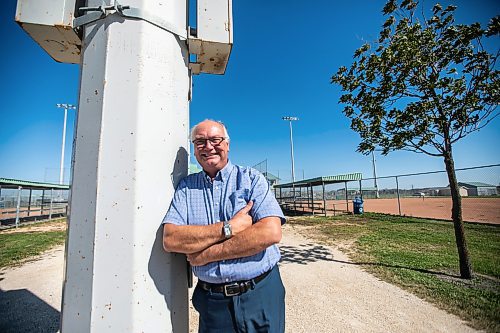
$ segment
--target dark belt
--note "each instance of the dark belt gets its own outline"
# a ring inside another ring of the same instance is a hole
[[[236,296],[244,293],[251,289],[253,289],[256,284],[260,282],[270,273],[272,269],[252,279],[243,281],[239,281],[226,284],[215,284],[206,282],[199,280],[198,284],[203,290],[219,293],[224,293],[225,296]]]

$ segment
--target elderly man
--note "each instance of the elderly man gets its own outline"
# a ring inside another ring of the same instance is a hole
[[[277,264],[281,255],[276,244],[282,239],[281,226],[285,221],[283,214],[263,175],[251,168],[233,165],[228,158],[230,141],[226,128],[222,123],[206,119],[192,128],[191,135],[196,159],[203,168],[202,172],[190,175],[180,181],[169,209],[163,221],[164,225],[163,242],[166,251],[186,254],[198,281],[193,296],[193,305],[200,315],[198,332],[284,332],[285,320],[284,289]]]

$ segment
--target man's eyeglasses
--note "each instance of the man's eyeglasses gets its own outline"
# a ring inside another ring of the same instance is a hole
[[[213,138],[209,138],[205,139],[206,138],[201,138],[193,140],[193,144],[198,148],[200,148],[204,147],[207,143],[208,140],[212,145],[213,146],[217,146],[221,144],[226,138],[224,137],[211,137]]]

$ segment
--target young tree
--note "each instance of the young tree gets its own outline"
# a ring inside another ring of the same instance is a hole
[[[484,39],[489,37],[498,38],[500,23],[499,16],[492,19],[484,30],[478,22],[470,25],[455,24],[454,17],[455,5],[444,8],[438,4],[434,5],[429,19],[425,17],[424,10],[417,1],[404,0],[399,3],[395,0],[388,0],[382,11],[388,17],[383,25],[378,40],[371,44],[365,44],[354,53],[355,60],[349,69],[342,66],[332,78],[332,82],[340,85],[344,93],[340,98],[340,103],[346,104],[342,112],[351,119],[351,128],[362,136],[358,151],[367,154],[380,146],[384,155],[394,150],[407,150],[444,158],[452,199],[452,214],[460,265],[461,278],[473,278],[463,226],[461,200],[455,172],[452,148],[457,141],[487,125],[498,113],[497,109],[500,87],[499,72],[495,66],[499,53],[498,47],[492,55],[483,46]]]

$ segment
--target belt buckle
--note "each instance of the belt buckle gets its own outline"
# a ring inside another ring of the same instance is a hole
[[[239,294],[241,292],[239,283],[235,282],[230,284],[224,285],[224,292],[225,296],[235,296]]]

